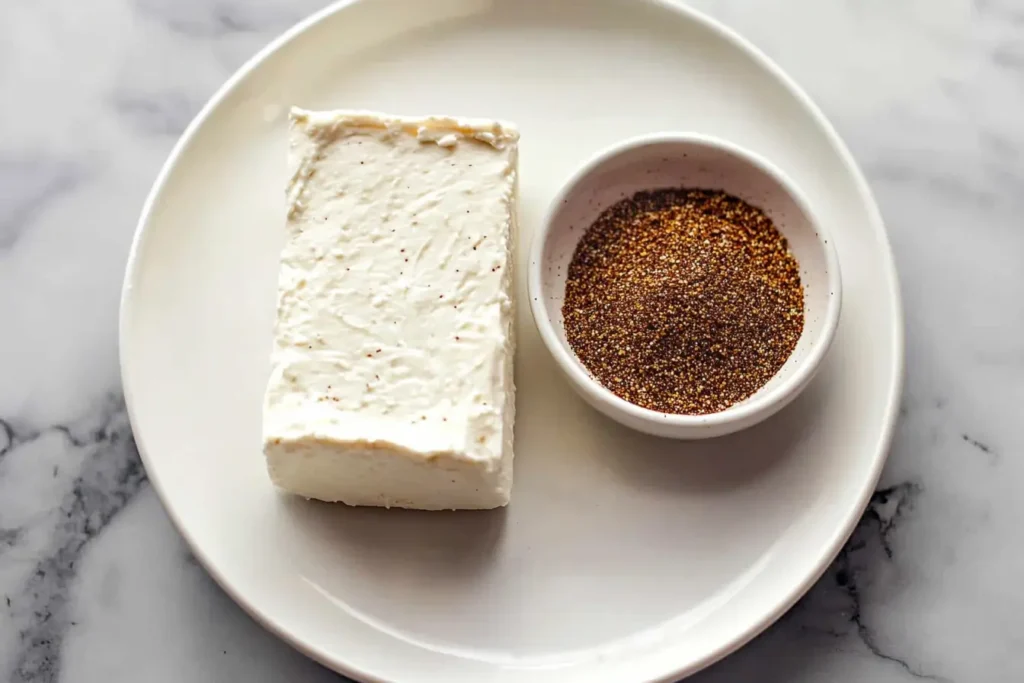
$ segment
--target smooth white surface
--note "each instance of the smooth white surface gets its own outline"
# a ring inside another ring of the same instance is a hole
[[[778,169],[769,162],[728,142],[690,133],[653,134],[621,142],[582,165],[558,192],[531,244],[527,287],[531,308],[541,338],[580,395],[601,412],[627,426],[657,436],[690,439],[716,437],[738,431],[763,421],[790,403],[814,377],[831,344],[838,323],[841,304],[840,266],[826,226],[816,221],[802,192]],[[772,378],[753,395],[717,414],[702,416],[672,415],[645,409],[621,399],[594,379],[575,355],[565,337],[562,310],[566,278],[578,242],[601,213],[610,206],[638,191],[670,187],[719,189],[746,200],[764,211],[787,241],[799,265],[804,297],[804,326],[800,339],[786,362]]]
[[[490,509],[508,504],[512,481],[515,392],[513,383],[514,313],[512,300],[517,131],[493,122],[472,123],[438,119],[401,119],[365,112],[290,112],[287,194],[270,371],[263,411],[263,447],[272,481],[286,491],[314,499],[360,505],[422,509]]]
[[[120,398],[116,337],[117,306],[126,255],[142,204],[177,137],[206,100],[240,64],[324,0],[93,0],[42,0],[0,3],[0,88],[34,108],[0,111],[0,369],[0,593],[0,658],[0,679],[97,683],[339,680],[249,619],[195,562],[139,468]],[[1024,110],[1023,73],[1015,60],[1024,35],[1016,0],[928,0],[893,3],[824,3],[817,0],[699,0],[695,3],[743,33],[787,69],[824,109],[863,166],[887,221],[905,295],[908,341],[907,383],[895,440],[878,490],[850,543],[808,595],[760,638],[691,680],[701,683],[910,683],[918,675],[959,683],[1024,680],[1017,625],[1024,606],[1024,553],[1017,539],[1024,506],[1017,483],[1024,475],[1019,409],[1024,399],[1019,254],[1024,252],[1024,197],[1015,189],[1024,147],[1019,112]]]
[[[126,395],[148,473],[203,563],[240,603],[304,651],[356,677],[403,680],[656,680],[696,670],[738,646],[786,609],[824,569],[855,523],[881,469],[898,395],[902,340],[895,279],[884,232],[859,176],[830,130],[777,73],[729,36],[683,11],[630,2],[591,3],[583,13],[541,2],[419,4],[382,1],[345,5],[309,25],[230,86],[185,137],[152,194],[126,278],[121,344]],[[727,138],[771,157],[804,188],[817,215],[831,226],[852,287],[841,331],[819,381],[785,415],[737,437],[693,447],[636,436],[577,405],[529,325],[519,324],[516,502],[503,513],[424,515],[312,505],[278,498],[264,475],[257,449],[279,227],[283,122],[265,114],[290,103],[307,108],[367,108],[400,112],[448,111],[517,121],[521,128],[521,237],[527,239],[566,173],[613,140],[674,125]],[[640,112],[623,98],[608,97],[599,117],[582,116],[584,72],[602,74],[601,93],[640,89],[647,106]],[[174,335],[180,328],[194,331],[187,348]],[[220,482],[231,479],[234,495],[225,498]]]

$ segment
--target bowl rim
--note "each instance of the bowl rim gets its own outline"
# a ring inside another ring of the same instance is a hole
[[[581,164],[562,184],[545,213],[539,230],[534,234],[529,250],[527,285],[530,306],[535,324],[546,347],[563,371],[578,388],[616,414],[660,428],[659,433],[666,429],[693,430],[719,428],[737,423],[740,429],[752,426],[791,400],[809,383],[831,346],[841,313],[842,283],[839,260],[831,234],[813,211],[803,192],[782,170],[764,157],[733,142],[698,132],[656,132],[630,137],[602,149]],[[696,415],[665,413],[638,406],[616,395],[591,376],[568,347],[560,342],[544,302],[541,288],[543,251],[552,234],[554,221],[561,207],[586,179],[610,161],[631,151],[663,143],[681,143],[704,147],[728,154],[768,176],[781,186],[811,223],[824,254],[830,291],[820,332],[812,342],[811,349],[791,374],[776,386],[760,395],[756,393],[741,403],[715,413]]]

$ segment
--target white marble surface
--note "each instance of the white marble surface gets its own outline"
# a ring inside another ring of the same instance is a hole
[[[176,137],[214,89],[269,38],[323,3],[319,0],[4,0],[0,10],[0,294],[0,638],[0,678],[14,682],[225,681],[339,680],[271,637],[244,615],[195,564],[146,482],[124,413],[116,361],[116,312],[123,264],[142,199]],[[1024,681],[1024,497],[1018,492],[1024,477],[1024,275],[1024,0],[702,0],[698,4],[750,37],[796,77],[835,122],[868,174],[887,220],[903,282],[908,334],[907,382],[901,421],[881,487],[853,538],[828,574],[790,614],[751,645],[693,679],[701,683],[906,681],[917,678],[958,682]]]

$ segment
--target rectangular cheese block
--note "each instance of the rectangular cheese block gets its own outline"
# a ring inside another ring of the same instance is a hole
[[[512,281],[518,133],[512,126],[491,121],[396,117],[364,112],[294,110],[290,120],[287,234],[280,261],[277,315],[263,423],[264,450],[271,479],[278,487],[308,498],[358,505],[428,509],[487,509],[508,504],[512,480],[514,403]]]

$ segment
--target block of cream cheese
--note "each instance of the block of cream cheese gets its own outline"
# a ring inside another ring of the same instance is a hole
[[[517,130],[500,122],[440,118],[408,118],[353,111],[314,112],[295,109],[290,118],[287,234],[280,261],[277,316],[263,423],[264,449],[272,482],[283,489],[309,498],[358,505],[427,509],[486,509],[506,505],[512,484],[514,400],[512,275],[517,177]]]

